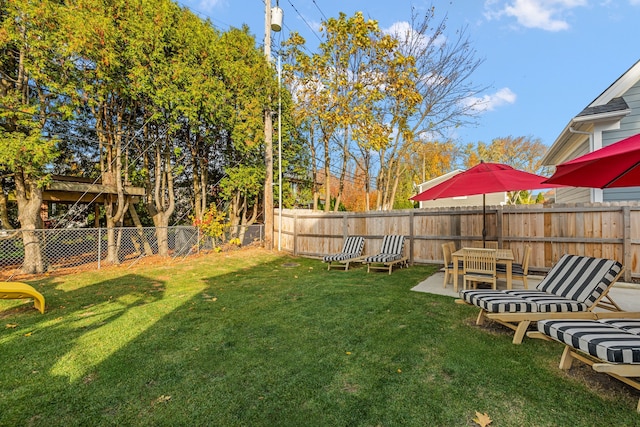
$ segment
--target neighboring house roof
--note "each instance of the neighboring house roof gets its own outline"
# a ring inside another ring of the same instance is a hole
[[[482,195],[473,195],[469,196],[452,197],[433,200],[419,201],[420,207],[430,207],[439,206],[443,207],[448,206],[478,206],[482,205]],[[418,193],[425,191],[463,172],[463,170],[457,169],[422,183],[418,185]],[[487,205],[496,205],[505,203],[507,197],[506,192],[501,192],[497,193],[490,193],[486,194]]]
[[[586,134],[591,133],[598,124],[616,122],[630,114],[631,110],[622,96],[634,85],[640,80],[640,61],[638,61],[630,68],[568,123],[542,159],[542,165],[551,166],[570,160],[570,157],[583,142]]]
[[[438,184],[449,179],[454,176],[459,174],[464,170],[456,169],[452,171],[432,179],[424,182],[418,185],[421,192],[433,187]]]

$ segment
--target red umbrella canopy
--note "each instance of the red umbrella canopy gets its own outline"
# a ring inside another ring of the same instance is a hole
[[[432,200],[442,198],[483,194],[507,191],[515,191],[558,187],[560,185],[542,184],[547,178],[542,176],[515,169],[505,164],[480,162],[481,163],[441,183],[434,186],[411,198],[411,200],[419,201]]]
[[[556,166],[556,173],[544,182],[551,184],[560,184],[581,187],[606,188],[640,186],[640,133],[605,147]]]

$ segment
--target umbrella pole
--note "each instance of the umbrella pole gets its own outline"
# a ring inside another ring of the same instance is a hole
[[[486,196],[487,195],[483,194],[483,223],[482,236],[483,248],[487,247],[486,246],[486,202],[485,198]]]

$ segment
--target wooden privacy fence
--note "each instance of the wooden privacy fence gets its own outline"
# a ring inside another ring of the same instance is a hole
[[[565,253],[615,259],[625,264],[625,282],[640,277],[638,258],[640,251],[640,204],[636,202],[616,203],[488,206],[486,210],[487,240],[498,240],[500,247],[512,248],[516,261],[521,258],[526,245],[531,245],[530,271],[545,272]],[[458,248],[469,245],[472,240],[480,240],[482,236],[482,207],[458,207],[366,212],[348,212],[328,213],[305,210],[282,210],[282,230],[277,229],[280,221],[275,221],[274,243],[280,239],[281,248],[296,255],[318,257],[331,253],[340,252],[345,236],[356,235],[365,237],[365,256],[378,253],[383,235],[394,234],[404,234],[408,239],[405,249],[411,263],[443,263],[441,243],[453,240]],[[276,219],[280,213],[275,210]]]

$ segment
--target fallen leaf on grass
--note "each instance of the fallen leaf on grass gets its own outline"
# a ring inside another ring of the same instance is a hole
[[[152,406],[156,405],[156,404],[168,402],[170,399],[171,401],[171,396],[169,395],[162,395],[160,396],[152,402]]]
[[[6,323],[6,328],[15,328],[19,325],[16,324],[11,323],[7,324]]]
[[[482,414],[476,411],[476,417],[472,420],[477,424],[482,427],[485,427],[492,423],[491,419],[486,412]]]
[[[29,333],[25,333],[24,336],[26,337],[30,337],[32,334],[32,332],[27,332]]]

